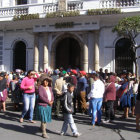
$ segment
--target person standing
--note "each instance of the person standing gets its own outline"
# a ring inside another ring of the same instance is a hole
[[[19,111],[20,109],[20,104],[19,104],[21,100],[21,95],[22,95],[20,87],[19,78],[16,74],[15,76],[14,74],[13,79],[10,83],[10,88],[12,95],[12,100],[14,103],[14,107],[15,111]]]
[[[20,86],[24,93],[23,94],[23,105],[24,105],[20,120],[20,123],[23,123],[24,119],[24,117],[28,111],[29,110],[30,110],[29,117],[29,122],[33,123],[37,123],[34,121],[33,120],[33,115],[35,104],[35,81],[38,77],[37,73],[35,78],[35,72],[31,70],[29,70],[26,77],[22,80],[21,85],[22,86]]]
[[[54,99],[54,98],[51,86],[52,80],[48,77],[44,77],[43,81],[41,82],[41,86],[39,86],[39,92],[38,103],[36,113],[36,119],[41,121],[41,125],[42,135],[43,138],[50,138],[47,136],[46,129],[46,124],[47,122],[51,122],[51,117],[52,107]]]
[[[55,113],[55,117],[58,118],[59,116],[61,102],[61,98],[63,93],[62,90],[65,83],[65,80],[63,78],[64,74],[63,76],[62,71],[59,75],[59,78],[56,80],[54,88],[55,94],[55,109],[56,107]]]
[[[115,82],[115,78],[116,80],[115,76],[111,75],[110,75],[108,79],[108,84],[105,90],[104,96],[105,106],[105,115],[106,113],[105,117],[105,121],[102,122],[106,123],[110,121],[114,120],[114,116],[115,118],[114,113],[114,102],[116,99],[116,93]]]
[[[97,124],[100,125],[101,121],[102,112],[101,110],[103,98],[104,93],[105,89],[105,85],[104,84],[99,78],[99,74],[94,74],[93,79],[94,79],[94,83],[92,85],[90,93],[88,94],[88,98],[90,101],[92,113],[92,124],[94,128],[95,126],[95,122],[97,116]]]
[[[87,80],[85,76],[86,76],[86,72],[85,71],[81,71],[79,72],[80,74],[80,78],[78,79],[78,83],[77,88],[78,96],[79,100],[78,98],[79,104],[78,102],[79,109],[81,113],[87,113],[87,109],[86,98],[86,89],[88,85],[87,84]]]
[[[7,81],[5,77],[5,74],[4,73],[0,73],[0,112],[1,110],[1,105],[3,108],[4,113],[6,110],[6,106],[5,102],[7,98],[7,88],[6,90],[7,86]]]
[[[139,130],[140,130],[140,124],[139,126],[140,116],[140,83],[139,81],[138,91],[136,103],[135,109],[136,119],[136,129]],[[140,81],[140,78],[139,79]]]
[[[134,80],[133,89],[133,93],[131,99],[131,105],[132,113],[132,117],[136,116],[135,115],[135,111],[136,99],[138,91],[138,88],[139,84],[137,79]]]
[[[68,128],[68,124],[69,124],[74,137],[77,137],[81,135],[78,131],[76,126],[74,122],[73,115],[72,117],[73,109],[73,105],[72,94],[74,90],[75,86],[71,84],[68,84],[68,89],[64,96],[63,103],[62,105],[63,109],[64,120],[60,135],[62,136],[66,134]]]
[[[74,89],[73,94],[73,98],[74,110],[74,114],[76,114],[76,110],[77,96],[77,79],[76,74],[77,76],[77,71],[73,69],[74,70],[71,70],[70,78],[71,80],[70,79],[71,82],[69,83],[73,84],[75,88]]]

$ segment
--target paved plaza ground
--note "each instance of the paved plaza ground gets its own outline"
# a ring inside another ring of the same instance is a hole
[[[116,119],[113,123],[109,124],[105,124],[102,126],[96,126],[94,129],[90,124],[90,117],[86,115],[78,114],[74,116],[76,124],[80,133],[82,133],[82,135],[78,138],[76,138],[72,137],[72,134],[69,128],[66,136],[60,136],[59,133],[61,129],[63,121],[61,116],[59,120],[52,120],[52,123],[48,124],[47,125],[47,131],[50,138],[48,139],[53,140],[73,140],[77,139],[82,140],[139,140],[140,138],[140,132],[136,131],[135,128],[135,118],[131,118],[124,120],[123,120],[119,118],[121,116],[117,115]],[[38,122],[36,124],[32,124],[25,120],[25,122],[21,124],[22,123],[19,123],[20,112],[18,112],[12,111],[11,107],[10,106],[6,109],[8,109],[5,113],[3,112],[0,113],[0,140],[40,140],[42,139],[40,129],[39,131],[40,122],[36,121]]]

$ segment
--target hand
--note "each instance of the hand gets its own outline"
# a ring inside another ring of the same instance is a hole
[[[53,102],[52,100],[50,103],[49,101],[49,106],[52,106]]]
[[[31,90],[33,87],[31,86],[27,89]]]

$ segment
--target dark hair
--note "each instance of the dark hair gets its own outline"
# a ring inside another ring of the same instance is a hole
[[[59,74],[59,77],[64,77],[64,75],[61,71]]]
[[[47,81],[48,82],[48,86],[51,87],[52,85],[52,79],[48,77],[48,78],[43,79],[43,82],[42,80],[41,85],[44,85],[44,81]]]
[[[101,76],[97,73],[95,73],[94,76],[98,78]]]
[[[14,81],[17,77],[19,80],[19,76],[17,75],[13,75],[13,79]]]
[[[69,83],[67,86],[68,88],[75,87],[73,84]]]
[[[27,76],[34,70],[30,70],[28,71],[26,76]]]

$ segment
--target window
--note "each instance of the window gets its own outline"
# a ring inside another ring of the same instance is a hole
[[[16,5],[18,5],[27,4],[27,0],[16,0]]]

